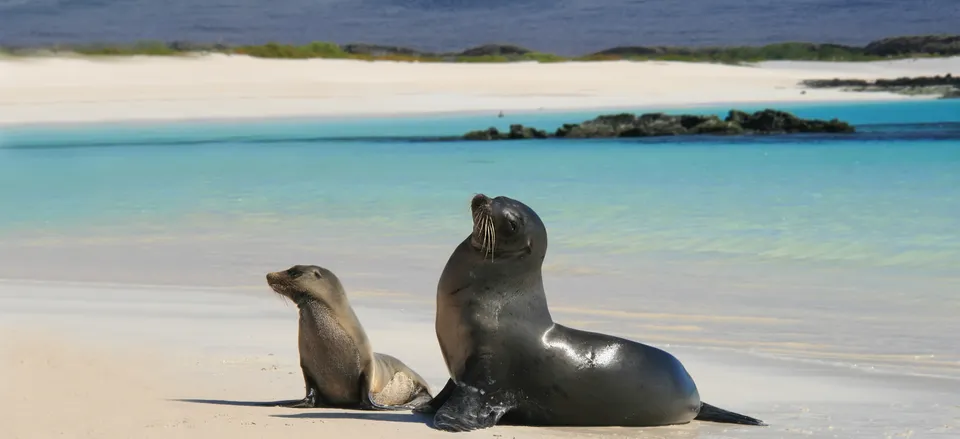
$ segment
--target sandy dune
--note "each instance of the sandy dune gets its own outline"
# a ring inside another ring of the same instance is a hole
[[[269,60],[241,56],[213,55],[193,57],[135,57],[110,59],[58,58],[0,59],[0,124],[174,119],[397,114],[451,112],[477,112],[507,110],[552,110],[786,101],[815,102],[846,100],[903,99],[889,93],[851,93],[834,90],[809,90],[803,95],[797,84],[801,79],[843,77],[871,78],[929,74],[960,73],[960,58],[861,63],[777,62],[746,66],[674,62],[572,62],[568,63],[454,64],[373,62],[346,60]]]

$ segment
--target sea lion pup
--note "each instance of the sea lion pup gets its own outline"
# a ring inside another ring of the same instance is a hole
[[[425,380],[401,361],[391,356],[374,352],[362,326],[350,305],[341,282],[331,271],[318,266],[296,265],[284,271],[272,272],[266,275],[267,282],[274,291],[294,302],[299,309],[299,349],[300,363],[307,393],[303,400],[273,402],[264,405],[304,408],[322,407],[379,410],[393,410],[412,409],[430,401],[432,397]]]
[[[541,271],[547,248],[547,230],[536,213],[523,203],[506,197],[490,198],[480,193],[472,199],[473,231],[452,253],[439,280],[437,294],[436,333],[451,378],[444,388],[431,402],[415,411],[434,414],[434,428],[450,431],[468,431],[491,427],[501,421],[505,424],[540,426],[657,426],[686,423],[697,420],[765,426],[762,421],[701,403],[696,384],[677,358],[662,350],[619,337],[573,329],[554,323],[548,308]]]

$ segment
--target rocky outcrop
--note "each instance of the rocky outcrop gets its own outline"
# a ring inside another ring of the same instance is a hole
[[[960,77],[955,77],[950,74],[945,75],[910,77],[903,77],[891,79],[879,79],[872,81],[860,79],[814,79],[801,81],[801,85],[811,88],[841,88],[851,91],[874,92],[889,92],[908,95],[940,95],[944,97],[950,97],[960,92]]]
[[[434,52],[422,51],[406,47],[358,43],[354,43],[341,46],[343,51],[350,54],[378,57],[399,56],[415,58],[429,58],[449,60],[453,60],[459,57],[480,57],[489,56],[520,57],[534,52],[521,46],[505,44],[487,44],[471,48],[458,52]]]
[[[916,54],[945,55],[960,55],[960,35],[922,35],[920,36],[904,36],[887,38],[871,42],[864,47],[864,52],[869,55],[880,56],[894,56]]]
[[[941,96],[941,99],[960,99],[960,90],[955,89],[955,90],[946,93]]]
[[[549,137],[547,132],[518,124],[512,124],[508,132],[502,133],[496,127],[491,127],[485,130],[479,130],[466,133],[463,137],[466,140],[506,140],[529,139],[541,139]]]
[[[439,55],[433,53],[421,51],[405,47],[373,44],[357,43],[352,43],[341,46],[342,50],[347,53],[358,55],[364,55],[376,57],[394,56],[419,57],[434,57]]]
[[[688,135],[727,135],[805,133],[854,133],[856,128],[846,122],[836,120],[802,119],[790,113],[771,109],[766,109],[752,114],[732,109],[724,120],[715,115],[668,115],[664,113],[648,113],[640,115],[628,113],[605,115],[577,124],[564,124],[551,134],[544,131],[521,125],[511,125],[509,132],[503,133],[492,127],[485,130],[471,131],[462,137],[466,140],[497,140],[559,138],[614,138]]]
[[[520,56],[532,53],[532,51],[520,46],[505,44],[487,44],[476,47],[470,48],[456,54],[457,56],[470,57],[493,56]]]
[[[794,54],[807,52],[811,54],[830,51],[841,51],[849,53],[857,53],[863,50],[857,47],[834,44],[802,43],[784,43],[780,44],[771,44],[766,46],[728,47],[713,47],[709,46],[701,47],[657,46],[620,46],[607,49],[587,55],[592,57],[605,56],[611,56],[627,58],[632,57],[642,57],[671,55],[676,56],[717,56],[737,50],[742,55],[751,50],[757,52],[757,56],[761,55],[760,51],[766,48],[772,48],[776,46],[790,47]]]

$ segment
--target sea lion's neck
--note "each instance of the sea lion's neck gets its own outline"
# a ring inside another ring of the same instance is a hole
[[[489,317],[496,321],[504,319],[516,318],[523,321],[525,326],[532,327],[537,327],[545,330],[554,324],[549,310],[540,272],[526,274],[522,276],[513,276],[506,278],[498,278],[492,277],[487,280],[475,281],[470,287],[471,293],[483,298],[483,302],[490,303],[495,305],[476,308],[473,311],[482,314],[490,313]]]
[[[312,306],[318,302],[316,299],[305,293],[299,293],[291,299],[297,306],[301,312],[312,307]]]
[[[543,286],[542,279],[539,270],[535,275],[532,274],[525,277],[520,283],[516,284],[517,289],[510,301],[506,303],[504,309],[509,311],[516,310],[529,324],[541,327],[545,330],[553,325],[553,321],[552,316],[549,310],[548,303]]]

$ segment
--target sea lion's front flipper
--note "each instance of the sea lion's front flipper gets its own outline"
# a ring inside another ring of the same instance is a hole
[[[269,402],[260,404],[261,406],[295,408],[318,408],[322,406],[322,404],[318,404],[316,386],[304,371],[304,375],[306,390],[306,394],[304,398],[300,400],[289,400]]]
[[[440,392],[427,403],[415,408],[414,411],[418,413],[429,414],[435,414],[440,408],[450,397],[453,392],[457,387],[453,380],[454,379],[448,379],[447,383]]]
[[[497,424],[501,417],[516,406],[515,399],[512,395],[501,391],[494,393],[487,393],[471,386],[459,385],[453,390],[447,400],[437,412],[434,418],[434,427],[441,430],[456,432],[463,432],[489,428]]]
[[[316,408],[321,407],[316,404],[316,395],[314,390],[310,389],[305,397],[300,400],[288,400],[259,403],[258,406],[275,407],[298,408]]]
[[[301,400],[293,401],[278,401],[275,406],[290,408],[317,408],[314,394],[311,391],[311,394]]]

